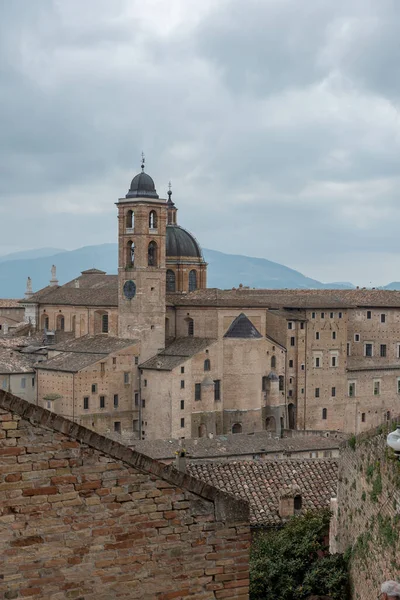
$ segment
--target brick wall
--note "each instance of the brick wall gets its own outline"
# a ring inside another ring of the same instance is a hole
[[[0,571],[0,598],[103,600],[114,598],[171,600],[248,599],[248,556],[250,537],[247,505],[187,475],[133,451],[48,411],[0,391],[0,549],[2,560]]]
[[[385,426],[351,439],[342,450],[339,466],[338,500],[331,531],[334,535],[332,550],[344,552],[347,548],[352,547],[351,572],[354,600],[375,600],[377,596],[382,582],[388,579],[396,579],[400,574],[400,464],[386,444],[387,432],[393,429]]]

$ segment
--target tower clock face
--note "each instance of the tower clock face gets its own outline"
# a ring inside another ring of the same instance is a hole
[[[134,298],[136,294],[136,285],[134,281],[130,280],[129,280],[124,283],[123,290],[123,292],[125,297],[130,300]]]

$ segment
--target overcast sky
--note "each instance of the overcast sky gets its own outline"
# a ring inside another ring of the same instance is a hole
[[[226,252],[268,258],[323,281],[349,281],[362,285],[379,285],[400,279],[400,41],[400,0],[67,0],[0,0],[0,253],[47,246],[72,249],[87,245],[116,241],[116,199],[126,194],[131,179],[139,170],[142,149],[146,156],[146,171],[154,178],[158,193],[164,198],[171,178],[180,224],[193,232],[204,247]]]

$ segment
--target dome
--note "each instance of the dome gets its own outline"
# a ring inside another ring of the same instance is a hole
[[[131,183],[130,189],[126,195],[126,198],[137,197],[144,197],[158,199],[159,197],[156,191],[154,182],[152,178],[146,173],[143,171],[134,177]]]
[[[201,249],[198,243],[190,233],[178,225],[167,225],[166,238],[166,257],[191,257],[203,259]]]

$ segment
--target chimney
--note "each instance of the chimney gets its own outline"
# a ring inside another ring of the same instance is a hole
[[[25,299],[27,299],[31,298],[33,294],[32,289],[32,282],[30,277],[28,277],[27,280],[25,295]]]
[[[182,448],[176,452],[175,464],[175,468],[179,471],[184,472],[186,472],[186,465],[187,461],[186,456],[186,450]]]
[[[279,515],[282,519],[286,519],[293,516],[300,512],[302,504],[302,500],[300,487],[294,484],[289,486],[281,491],[279,497]]]
[[[74,282],[74,287],[78,289],[79,287],[79,281],[77,278]]]
[[[58,282],[59,283],[56,277],[56,266],[54,265],[52,265],[51,270],[51,275],[50,286],[58,286]]]

